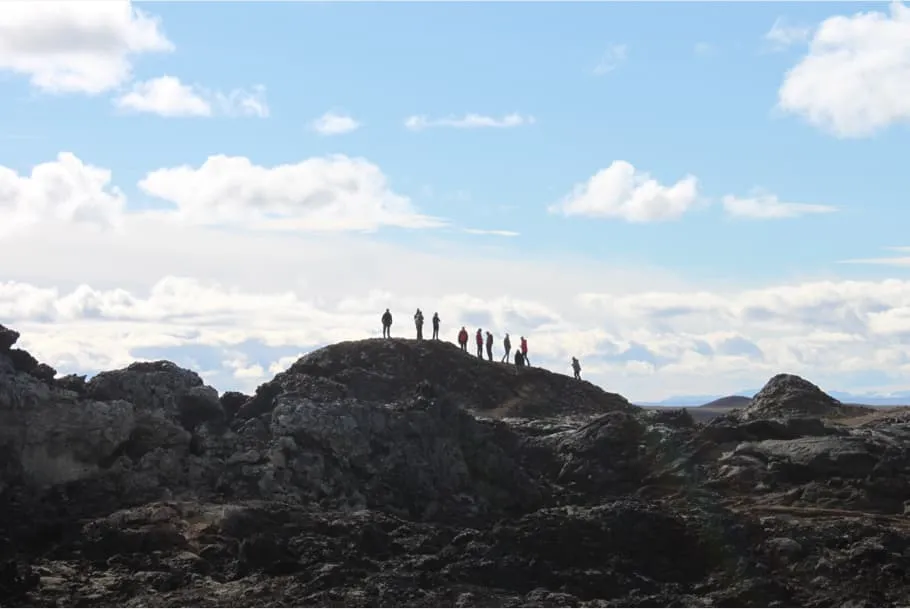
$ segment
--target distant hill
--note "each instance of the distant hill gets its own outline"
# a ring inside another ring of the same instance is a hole
[[[729,396],[723,397],[701,405],[700,408],[723,409],[727,409],[742,408],[748,406],[752,400],[750,397],[739,395],[731,395]]]
[[[846,404],[874,406],[910,406],[910,391],[897,392],[887,395],[868,393],[853,393],[838,391],[829,391],[828,394]],[[737,397],[741,398],[754,395],[759,390],[741,390],[730,396],[716,395],[704,395],[672,396],[660,401],[636,401],[635,404],[647,407],[657,406],[693,408],[706,406],[720,400]]]

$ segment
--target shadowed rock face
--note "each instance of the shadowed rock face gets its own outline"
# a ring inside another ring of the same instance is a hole
[[[843,406],[800,377],[778,374],[743,411],[733,411],[702,426],[683,410],[644,411],[587,383],[549,372],[479,361],[444,343],[370,340],[334,345],[309,354],[249,396],[233,392],[220,396],[195,373],[164,361],[138,363],[91,378],[50,375],[24,351],[13,349],[19,334],[0,325],[0,605],[241,606],[756,606],[905,605],[908,596],[904,500],[910,496],[910,415],[897,411],[846,425]]]

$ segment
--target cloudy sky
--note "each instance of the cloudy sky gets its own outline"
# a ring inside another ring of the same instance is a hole
[[[777,371],[801,374],[831,390],[886,393],[910,388],[910,205],[910,131],[910,7],[881,3],[704,3],[452,4],[166,3],[6,0],[0,20],[0,321],[23,332],[22,344],[62,372],[91,373],[142,359],[166,358],[198,370],[216,388],[250,390],[307,351],[330,342],[380,335],[379,316],[389,306],[396,317],[394,333],[411,336],[413,310],[440,311],[443,337],[453,341],[460,325],[503,333],[529,336],[531,363],[569,374],[570,356],[580,357],[584,377],[639,401],[689,394],[720,394],[756,387]]]

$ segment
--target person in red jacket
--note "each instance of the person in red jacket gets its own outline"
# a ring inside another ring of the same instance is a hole
[[[458,337],[458,342],[461,350],[467,352],[468,333],[463,325],[459,332]]]
[[[482,329],[478,329],[476,335],[477,357],[483,359],[483,352],[484,338],[482,333]]]
[[[520,339],[520,350],[522,354],[522,357],[526,366],[530,366],[527,354],[528,350],[527,339],[523,335]]]

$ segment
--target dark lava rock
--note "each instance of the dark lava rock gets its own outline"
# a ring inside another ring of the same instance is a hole
[[[746,419],[781,417],[781,416],[824,417],[840,416],[846,414],[855,415],[873,411],[868,407],[847,406],[824,392],[816,385],[798,376],[790,374],[778,374],[771,378],[761,390],[753,398],[750,404],[745,408],[736,412]]]
[[[242,393],[234,391],[229,391],[220,396],[220,400],[225,419],[228,421],[232,420],[242,405],[251,399],[250,397]]]
[[[371,339],[338,343],[312,352],[302,357],[274,381],[280,388],[259,389],[257,400],[264,403],[248,410],[244,407],[245,416],[266,411],[272,394],[301,385],[303,391],[368,401],[389,402],[406,398],[421,381],[429,380],[461,408],[488,416],[525,416],[534,417],[579,414],[594,415],[619,410],[631,411],[635,408],[622,396],[605,392],[596,386],[538,368],[517,366],[496,362],[488,362],[467,355],[453,345],[444,341],[392,339]],[[308,381],[306,376],[320,381]]]
[[[8,352],[13,345],[17,342],[20,336],[19,332],[6,327],[0,323],[0,353]]]
[[[56,385],[61,388],[69,390],[81,395],[85,394],[87,390],[86,381],[86,375],[69,374],[56,379]]]
[[[0,411],[0,606],[373,606],[377,607],[906,606],[910,593],[910,531],[905,522],[910,483],[910,414],[883,412],[850,421],[851,410],[798,376],[775,376],[744,411],[726,413],[703,426],[685,410],[648,411],[565,375],[478,360],[441,341],[357,340],[312,352],[249,396],[230,392],[220,396],[195,373],[167,361],[143,362],[86,378],[70,375],[54,380],[51,368],[11,348],[14,331],[0,329]]]

